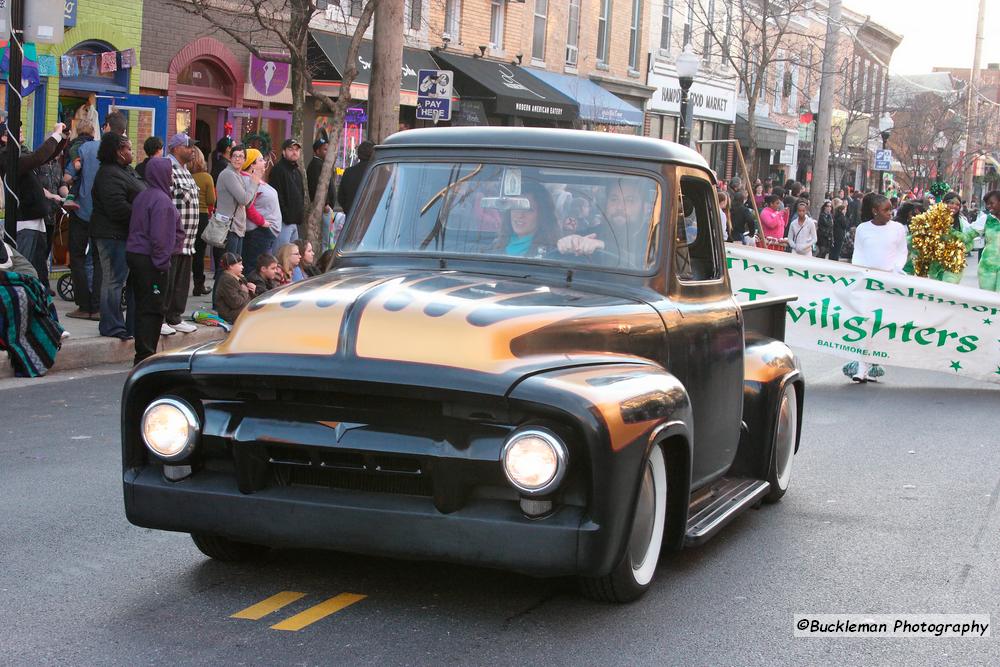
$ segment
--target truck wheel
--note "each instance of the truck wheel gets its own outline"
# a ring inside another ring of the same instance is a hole
[[[267,551],[267,547],[263,546],[230,540],[219,536],[199,534],[190,534],[197,548],[208,557],[225,562],[237,562],[249,560],[258,557]]]
[[[667,480],[663,451],[659,446],[653,446],[644,464],[632,528],[623,558],[610,574],[600,577],[588,577],[579,579],[583,594],[598,601],[620,603],[633,601],[645,593],[653,579],[660,554],[666,517]]]
[[[779,501],[786,492],[790,483],[797,431],[798,412],[797,407],[797,395],[794,387],[790,382],[783,389],[777,408],[777,421],[775,425],[771,451],[771,459],[767,481],[770,485],[770,492],[763,498],[766,503],[774,503]]]

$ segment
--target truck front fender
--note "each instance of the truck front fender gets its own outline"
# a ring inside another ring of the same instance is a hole
[[[609,572],[622,557],[630,531],[638,492],[642,462],[652,445],[664,446],[668,464],[668,522],[665,543],[672,546],[682,538],[686,521],[691,473],[692,415],[689,397],[680,381],[660,366],[649,364],[607,364],[552,371],[531,376],[514,387],[508,397],[512,404],[533,414],[546,415],[573,428],[580,442],[570,444],[570,466],[583,466],[588,485],[588,517],[598,530],[582,531],[578,554],[579,573],[595,576]]]

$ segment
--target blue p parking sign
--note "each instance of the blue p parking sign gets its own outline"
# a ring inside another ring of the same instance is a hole
[[[893,156],[891,149],[879,149],[875,151],[875,160],[874,169],[880,171],[891,171]]]
[[[420,120],[428,120],[434,122],[451,120],[451,101],[453,90],[453,72],[449,70],[432,70],[420,69],[418,73],[418,103],[416,109],[416,118]]]

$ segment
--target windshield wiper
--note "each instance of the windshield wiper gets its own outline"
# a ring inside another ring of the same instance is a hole
[[[450,212],[453,193],[455,188],[476,176],[483,168],[482,164],[478,165],[468,174],[460,178],[456,178],[462,166],[458,164],[452,168],[448,184],[433,196],[421,209],[421,215],[425,214],[434,203],[443,197],[443,201],[437,215],[434,226],[419,247],[422,251],[434,240],[439,240],[438,247],[443,244],[446,227],[445,212]]]

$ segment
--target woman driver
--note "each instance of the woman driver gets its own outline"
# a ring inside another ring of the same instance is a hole
[[[559,237],[554,205],[551,196],[546,188],[537,182],[523,181],[521,195],[530,202],[531,209],[515,209],[507,212],[502,223],[496,246],[497,250],[508,256],[529,257],[541,256],[555,248]]]

